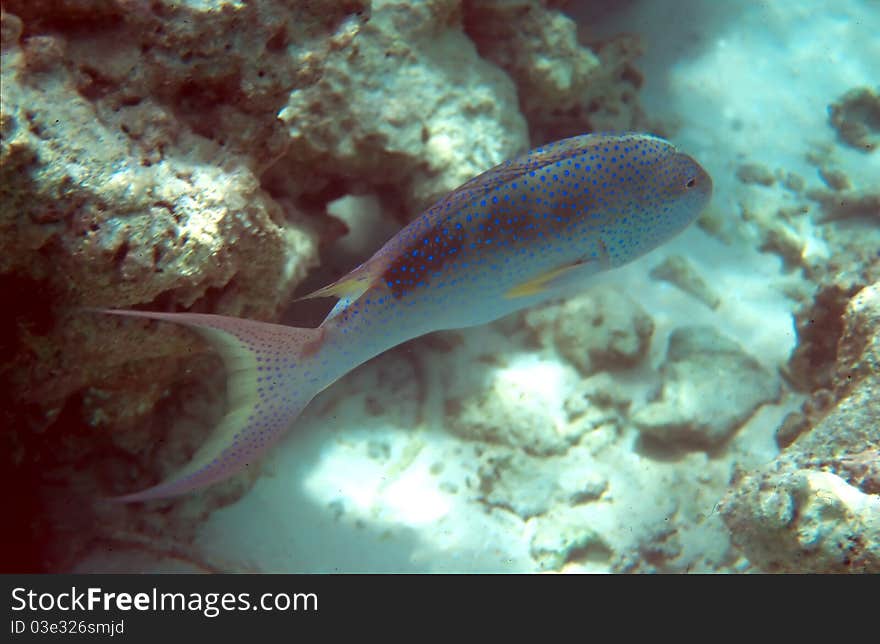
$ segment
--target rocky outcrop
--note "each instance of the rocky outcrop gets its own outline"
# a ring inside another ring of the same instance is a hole
[[[754,564],[768,571],[805,572],[880,572],[880,406],[876,405],[880,397],[880,283],[875,283],[858,292],[849,302],[843,316],[843,331],[837,346],[835,366],[831,376],[831,395],[822,406],[811,406],[802,421],[806,426],[775,462],[766,468],[739,476],[723,502],[722,512],[733,542]]]

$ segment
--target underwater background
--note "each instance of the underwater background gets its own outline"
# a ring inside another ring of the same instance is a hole
[[[0,453],[7,524],[2,532],[2,571],[520,572],[880,572],[880,127],[880,4],[874,0],[753,1],[609,0],[3,0],[0,135],[0,288],[5,306],[0,344]],[[315,326],[328,311],[320,302],[290,302],[353,269],[433,201],[482,171],[539,144],[584,132],[647,131],[669,139],[704,166],[714,181],[713,201],[697,222],[668,244],[623,268],[597,275],[570,297],[481,327],[426,335],[378,356],[321,393],[260,465],[229,481],[178,499],[126,505],[101,500],[149,486],[186,463],[224,412],[224,374],[219,359],[187,329],[90,314],[88,307],[188,310]]]

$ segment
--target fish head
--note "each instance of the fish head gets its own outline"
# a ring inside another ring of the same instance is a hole
[[[709,203],[713,190],[712,179],[702,166],[692,157],[677,150],[658,163],[656,170],[656,188],[660,202],[663,227],[667,229],[670,237],[680,232],[696,219]]]
[[[609,216],[601,237],[608,249],[612,266],[619,266],[633,260],[663,244],[682,231],[696,219],[711,199],[713,184],[710,176],[694,158],[680,151],[668,141],[648,135],[639,135],[629,140],[623,155],[617,158],[618,184],[614,187],[613,196],[606,201],[609,205]]]

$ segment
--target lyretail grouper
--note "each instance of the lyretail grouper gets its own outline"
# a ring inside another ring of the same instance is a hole
[[[182,494],[223,479],[252,464],[290,427],[302,410],[317,393],[366,360],[409,339],[437,330],[467,327],[492,321],[512,312],[573,293],[595,273],[621,266],[672,238],[696,218],[712,196],[712,181],[700,165],[666,141],[646,134],[587,134],[544,145],[483,173],[443,198],[395,235],[368,260],[336,282],[307,297],[338,297],[338,302],[319,328],[298,328],[206,314],[107,310],[113,314],[174,322],[196,328],[222,353],[228,374],[229,410],[208,441],[178,474],[148,489],[118,498],[124,501],[140,501]]]

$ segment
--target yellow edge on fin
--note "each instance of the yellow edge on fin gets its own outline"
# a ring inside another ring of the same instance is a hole
[[[507,291],[504,295],[505,298],[512,299],[522,297],[526,297],[541,294],[548,286],[548,284],[560,276],[583,265],[585,262],[580,261],[554,269],[553,269],[515,286]]]
[[[310,299],[324,297],[336,297],[342,299],[356,300],[361,295],[369,289],[371,282],[368,275],[357,275],[349,274],[349,275],[327,286],[299,298],[298,300]]]

